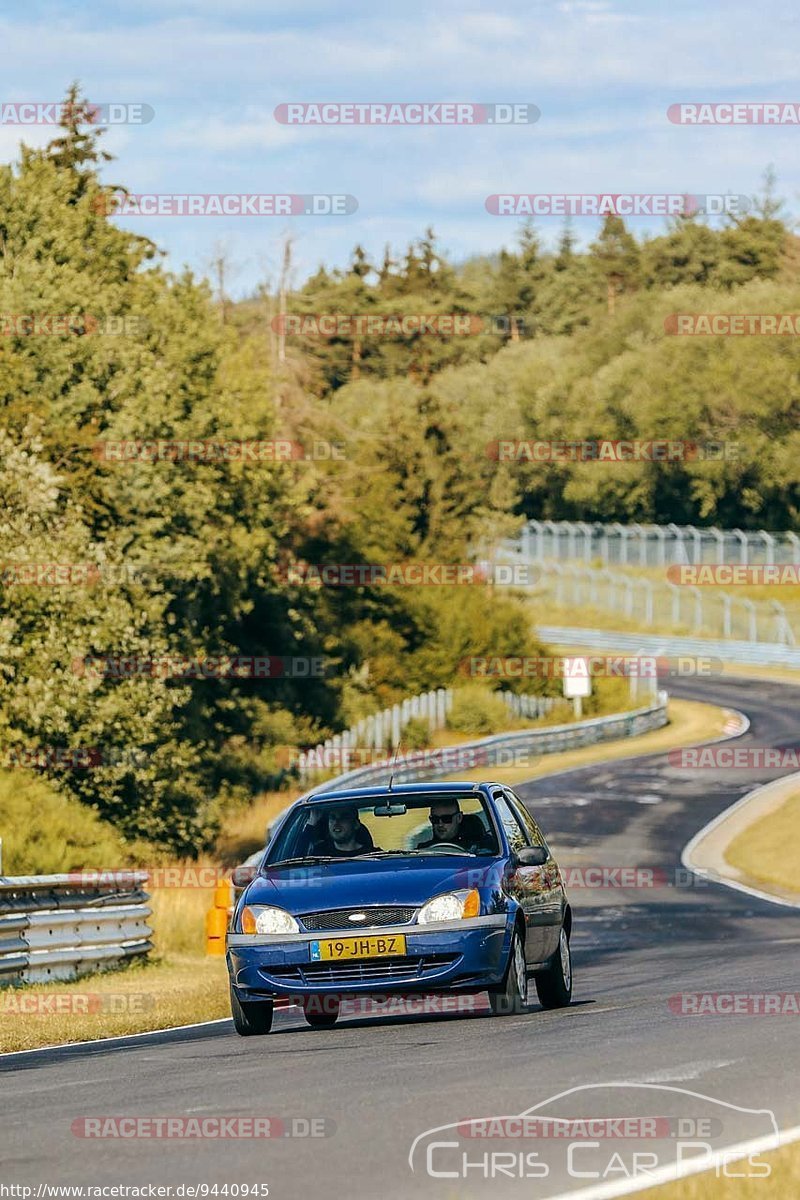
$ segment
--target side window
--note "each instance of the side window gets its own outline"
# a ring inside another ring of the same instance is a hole
[[[521,823],[512,811],[506,798],[502,792],[496,791],[493,796],[497,813],[504,828],[511,852],[518,852],[529,844],[527,836]]]
[[[527,833],[532,845],[539,845],[546,846],[545,840],[535,821],[524,805],[514,793],[506,792],[506,796],[510,807],[521,822]]]

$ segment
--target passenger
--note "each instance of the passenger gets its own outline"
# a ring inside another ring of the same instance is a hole
[[[354,808],[331,809],[327,814],[327,833],[312,847],[312,853],[334,857],[348,857],[360,853],[369,852],[375,848],[370,832],[361,822]]]

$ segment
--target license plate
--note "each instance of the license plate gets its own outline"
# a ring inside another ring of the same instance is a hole
[[[336,939],[328,939],[311,942],[311,960],[342,960],[397,955],[406,955],[406,939],[404,935],[386,935]]]

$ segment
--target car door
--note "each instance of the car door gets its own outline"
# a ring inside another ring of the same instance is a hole
[[[547,933],[542,916],[541,893],[542,889],[541,868],[514,863],[512,859],[507,868],[504,880],[504,890],[518,902],[525,917],[526,933],[526,960],[529,966],[544,961],[546,957]],[[496,812],[503,826],[512,856],[532,844],[524,825],[512,808],[504,789],[497,787],[492,792]]]
[[[554,953],[558,946],[560,929],[563,919],[564,899],[559,868],[537,823],[524,804],[510,788],[503,788],[510,807],[525,829],[531,844],[544,847],[547,853],[546,863],[539,869],[539,890],[537,894],[538,911],[537,915],[542,927],[544,954],[545,959]]]

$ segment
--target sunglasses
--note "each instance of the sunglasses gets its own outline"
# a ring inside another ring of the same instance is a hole
[[[458,814],[454,812],[446,815],[432,815],[430,818],[431,824],[444,824],[452,822]]]

